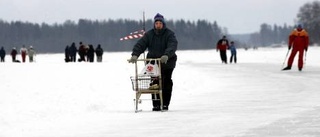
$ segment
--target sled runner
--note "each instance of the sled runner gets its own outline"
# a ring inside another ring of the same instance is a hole
[[[150,100],[160,100],[160,106],[161,112],[163,109],[162,89],[161,70],[161,65],[160,58],[157,59],[139,59],[134,63],[135,69],[134,76],[130,76],[133,91],[135,91],[135,100],[134,98],[135,111],[136,113],[140,111],[138,107],[141,102],[140,98],[142,94],[151,94],[155,98]],[[159,96],[159,98],[157,98],[157,93]],[[137,71],[141,70],[142,69],[140,73]]]

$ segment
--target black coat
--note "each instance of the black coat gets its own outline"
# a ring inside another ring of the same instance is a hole
[[[148,50],[147,58],[159,58],[163,55],[167,55],[169,58],[166,64],[162,64],[162,68],[175,68],[177,57],[176,53],[178,42],[175,36],[174,32],[167,28],[163,28],[159,34],[156,34],[155,29],[152,29],[145,33],[143,37],[135,44],[131,55],[135,55],[138,56],[143,53],[147,48]]]
[[[2,48],[1,47],[0,53],[0,57],[5,57],[6,53],[4,49]]]
[[[102,56],[103,54],[103,50],[100,46],[98,47],[97,47],[95,51],[97,56]]]

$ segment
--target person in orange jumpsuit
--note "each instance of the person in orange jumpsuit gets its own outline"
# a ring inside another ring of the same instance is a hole
[[[283,68],[283,70],[290,70],[292,66],[292,64],[294,60],[295,55],[299,52],[298,63],[298,67],[299,71],[301,71],[303,67],[303,59],[304,51],[307,51],[308,49],[309,41],[309,37],[307,31],[304,29],[303,28],[301,24],[297,25],[296,29],[293,30],[289,36],[288,49],[290,50],[292,47],[292,50],[288,60],[287,67]]]

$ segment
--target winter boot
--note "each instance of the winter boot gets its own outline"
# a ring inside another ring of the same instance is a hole
[[[292,67],[288,66],[282,69],[283,70],[291,70],[291,68]]]
[[[301,70],[302,72],[302,68],[298,68],[300,72]]]
[[[164,105],[163,108],[164,111],[168,111],[169,109],[170,108],[166,105]]]
[[[156,106],[154,107],[153,107],[152,111],[161,111],[160,106]]]

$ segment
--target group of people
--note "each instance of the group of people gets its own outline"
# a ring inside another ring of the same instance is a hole
[[[174,69],[176,65],[177,57],[176,53],[178,42],[173,31],[166,27],[166,24],[163,16],[159,13],[155,15],[154,20],[153,29],[147,31],[143,37],[134,45],[129,62],[134,63],[143,52],[148,49],[147,58],[161,58],[161,69],[162,81],[163,89],[162,87],[163,101],[163,110],[168,110],[170,104],[172,92],[173,83],[172,78],[172,74]],[[291,54],[288,60],[287,66],[282,70],[290,70],[295,56],[299,51],[298,69],[301,71],[303,67],[303,59],[304,51],[307,52],[309,43],[309,38],[308,34],[300,23],[291,33],[289,36],[288,49],[288,54],[291,48],[292,49]],[[237,63],[237,52],[234,41],[229,42],[225,35],[216,43],[216,50],[220,52],[220,57],[223,63],[227,64],[227,50],[231,51],[230,63]],[[154,96],[152,96],[153,102],[153,111],[161,111],[159,100],[154,100]]]
[[[230,45],[228,40],[225,35],[224,37],[223,35],[222,39],[221,39],[217,42],[216,47],[217,53],[219,50],[220,54],[220,57],[222,61],[222,63],[228,64],[227,59],[227,50],[230,50],[231,54],[230,61],[231,64],[234,60],[234,63],[237,63],[237,53],[236,48],[234,44],[234,41],[232,41],[231,40]]]
[[[104,52],[99,43],[96,49],[95,47],[95,50],[92,44],[86,45],[81,42],[79,44],[79,48],[78,50],[74,42],[70,45],[72,46],[67,45],[65,49],[65,62],[76,62],[76,58],[77,54],[78,53],[80,57],[78,60],[78,62],[83,62],[81,61],[88,62],[94,62],[94,58],[96,54],[97,57],[97,62],[102,62],[102,57]]]
[[[178,46],[178,42],[176,38],[175,33],[167,27],[163,15],[159,14],[155,14],[153,28],[145,33],[141,39],[135,44],[132,50],[131,57],[129,60],[130,63],[135,63],[140,55],[146,50],[148,50],[147,58],[161,58],[161,66],[163,104],[163,108],[160,107],[160,101],[155,99],[160,97],[154,97],[152,94],[152,99],[153,111],[169,110],[172,93],[173,84],[172,77],[173,72],[176,66],[177,57],[176,52]],[[293,60],[297,52],[299,53],[298,69],[301,71],[303,67],[303,57],[304,51],[308,50],[309,39],[308,34],[302,27],[302,25],[298,25],[296,29],[292,31],[289,37],[288,50],[292,49],[292,51],[288,61],[288,65],[282,70],[290,70],[292,66]],[[95,50],[92,45],[84,45],[81,41],[80,44],[79,49],[76,48],[75,43],[72,43],[70,47],[66,45],[65,54],[65,62],[76,62],[77,51],[80,57],[78,61],[82,61],[93,62],[94,58],[94,53],[96,53],[97,59],[97,63],[102,61],[103,50],[99,44]],[[223,63],[227,64],[227,55],[226,53],[228,49],[231,51],[230,63],[237,63],[237,52],[233,40],[230,44],[225,35],[217,42],[216,47],[217,51],[220,51],[220,56]],[[32,58],[35,53],[31,45],[28,50],[23,46],[20,51],[22,57],[22,61],[25,62],[25,57],[28,52],[30,62],[34,61]],[[11,53],[12,59],[14,62],[16,59],[17,52],[14,47]],[[3,46],[0,52],[1,58],[1,62],[3,55]]]
[[[301,24],[298,24],[294,30],[290,33],[288,41],[288,54],[291,49],[291,53],[287,62],[287,66],[281,70],[291,70],[294,59],[297,53],[299,53],[298,58],[298,70],[302,72],[303,67],[304,61],[303,61],[305,53],[306,52],[308,51],[309,41],[309,36],[307,32],[303,27]],[[237,53],[236,48],[233,41],[232,41],[229,46],[229,42],[225,35],[217,42],[216,49],[218,51],[220,51],[220,57],[223,63],[227,64],[227,55],[226,53],[228,49],[231,51],[230,64],[233,60],[235,64],[236,62],[237,64]]]
[[[10,54],[12,58],[12,62],[21,62],[21,61],[17,59],[17,55],[19,54],[20,51],[22,61],[24,63],[26,62],[26,58],[28,55],[29,59],[29,62],[34,62],[34,58],[36,54],[36,52],[33,47],[34,46],[30,46],[29,48],[24,47],[26,46],[24,44],[20,49],[20,50],[18,53],[17,49],[14,47],[13,47],[10,53]],[[0,54],[1,62],[5,62],[6,51],[5,51],[4,47],[1,47],[0,52]]]

